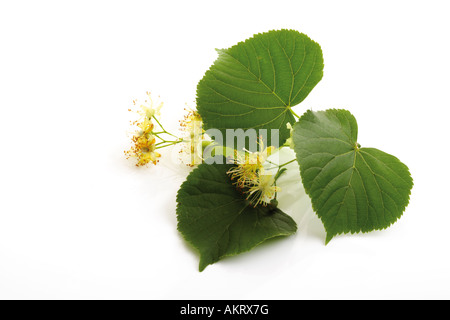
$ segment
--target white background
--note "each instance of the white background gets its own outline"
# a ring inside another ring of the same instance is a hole
[[[0,299],[450,299],[450,227],[448,153],[450,55],[448,1],[135,1],[0,1]],[[323,79],[295,111],[300,114],[309,109],[346,108],[354,114],[359,123],[359,144],[378,148],[396,156],[410,167],[415,183],[410,203],[401,219],[389,229],[366,234],[336,236],[326,247],[324,227],[312,211],[309,199],[299,185],[295,165],[286,177],[280,207],[299,224],[298,232],[293,236],[264,244],[247,253],[225,259],[198,273],[198,254],[184,242],[176,228],[176,192],[190,170],[175,162],[169,150],[157,166],[137,169],[123,157],[123,150],[128,149],[129,113],[133,98],[141,99],[148,89],[165,103],[162,113],[164,124],[176,130],[186,104],[194,108],[196,84],[216,58],[215,48],[226,48],[257,33],[279,28],[292,28],[306,34],[322,46],[325,64]]]

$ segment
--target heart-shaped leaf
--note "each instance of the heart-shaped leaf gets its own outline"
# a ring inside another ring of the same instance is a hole
[[[395,157],[377,149],[369,148],[361,148],[357,141],[358,126],[355,118],[346,110],[333,110],[315,112],[307,111],[295,125],[293,134],[294,148],[300,168],[303,184],[312,201],[313,208],[324,224],[327,233],[326,244],[337,234],[344,233],[367,232],[386,228],[400,218],[409,202],[410,193],[413,183],[408,167]]]
[[[305,35],[293,30],[279,30],[255,35],[255,36],[228,49],[218,50],[219,56],[198,84],[197,91],[197,107],[204,123],[205,129],[216,129],[221,130],[224,144],[227,139],[227,129],[255,129],[257,136],[265,136],[261,129],[268,130],[267,137],[265,144],[278,146],[284,143],[290,135],[290,131],[285,127],[288,122],[293,124],[295,120],[290,108],[303,101],[310,92],[323,76],[323,58],[320,46]],[[276,141],[272,141],[271,129],[279,129],[279,136],[273,136]]]
[[[277,208],[270,205],[254,207],[241,192],[236,189],[227,173],[233,165],[225,164],[201,164],[191,172],[179,190],[177,196],[177,209],[178,229],[187,241],[193,245],[200,253],[200,262],[199,267],[200,271],[210,264],[214,263],[225,256],[235,255],[249,250],[268,239],[279,236],[286,236],[294,233],[297,228],[294,220]]]

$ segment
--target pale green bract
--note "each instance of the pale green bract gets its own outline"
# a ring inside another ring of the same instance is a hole
[[[386,228],[399,219],[408,204],[413,183],[408,167],[393,156],[374,148],[361,148],[357,141],[358,127],[355,119],[348,110],[331,110],[317,112],[307,111],[294,126],[294,148],[300,168],[304,188],[311,198],[313,208],[324,224],[327,233],[326,244],[337,234],[344,233],[367,232]]]
[[[285,124],[296,122],[290,109],[304,100],[318,82],[322,79],[324,66],[322,52],[320,46],[305,35],[293,30],[280,30],[258,34],[228,49],[218,50],[219,56],[200,82],[197,87],[197,107],[204,123],[204,129],[217,129],[221,131],[225,142],[227,137],[226,129],[255,129],[260,137],[260,129],[269,130],[265,145],[282,145],[291,134]],[[279,129],[279,141],[272,141],[269,129]]]
[[[225,164],[200,164],[187,178],[180,188],[177,195],[177,209],[178,229],[186,240],[196,248],[200,254],[199,270],[203,271],[208,265],[216,262],[226,256],[235,255],[249,250],[268,239],[279,236],[285,236],[295,233],[297,228],[295,221],[280,210],[269,205],[253,207],[243,194],[235,188],[227,172],[233,165]]]

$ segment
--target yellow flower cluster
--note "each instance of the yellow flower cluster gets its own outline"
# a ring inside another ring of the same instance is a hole
[[[188,112],[181,121],[180,119],[180,126],[183,133],[183,141],[182,148],[180,152],[182,156],[181,161],[187,165],[192,167],[199,164],[203,163],[202,150],[203,152],[202,144],[204,131],[202,127],[202,119],[199,113],[195,110],[189,109],[184,109]]]
[[[263,168],[261,168],[254,180],[253,185],[249,188],[247,192],[248,194],[247,198],[255,207],[259,204],[266,205],[273,199],[276,193],[280,191],[280,187],[274,185],[275,181],[273,175],[269,174],[265,174]]]
[[[154,104],[149,92],[147,92],[148,100],[145,100],[144,104],[141,104],[138,113],[140,115],[140,119],[130,123],[138,128],[131,139],[133,144],[130,150],[124,152],[127,158],[137,158],[136,166],[144,166],[151,162],[155,165],[158,161],[158,159],[161,155],[156,151],[156,139],[153,134],[154,124],[151,119],[158,113],[160,109],[163,105],[163,103]],[[135,106],[137,103],[137,99],[132,102]],[[129,111],[133,111],[130,108]]]
[[[265,206],[273,199],[276,193],[280,191],[280,188],[275,185],[274,176],[266,171],[263,166],[269,156],[273,153],[275,149],[274,147],[264,148],[262,138],[259,143],[261,152],[246,152],[244,155],[236,154],[235,161],[236,166],[233,167],[227,172],[230,176],[232,180],[236,180],[234,184],[236,185],[238,189],[247,194],[247,198],[252,204],[255,207],[260,204]]]

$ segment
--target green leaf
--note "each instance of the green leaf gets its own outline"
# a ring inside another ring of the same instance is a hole
[[[356,120],[351,113],[345,110],[332,110],[314,112],[310,111],[306,112],[295,125],[293,134],[294,148],[300,168],[303,184],[312,201],[313,209],[321,219],[327,231],[326,244],[336,235],[342,233],[368,232],[374,230],[385,229],[400,218],[408,204],[413,182],[408,167],[395,157],[377,149],[369,148],[361,148],[357,141],[358,128]]]
[[[290,108],[303,101],[323,76],[323,58],[320,46],[305,35],[293,30],[279,30],[255,35],[255,36],[228,49],[217,50],[220,55],[198,84],[197,91],[197,107],[204,123],[205,129],[220,129],[224,138],[224,145],[227,137],[226,129],[256,129],[256,136],[265,135],[260,129],[268,130],[266,145],[282,145],[291,134],[285,124],[296,122]],[[273,142],[271,138],[270,129],[279,129],[279,137]]]
[[[177,209],[178,229],[187,241],[200,252],[200,259],[199,270],[203,271],[205,267],[218,261],[223,257],[238,254],[249,250],[268,239],[279,236],[286,236],[294,233],[297,228],[294,220],[277,208],[270,205],[254,207],[246,200],[244,195],[235,188],[227,172],[234,165],[222,164],[201,164],[191,172],[179,190],[177,196]]]

